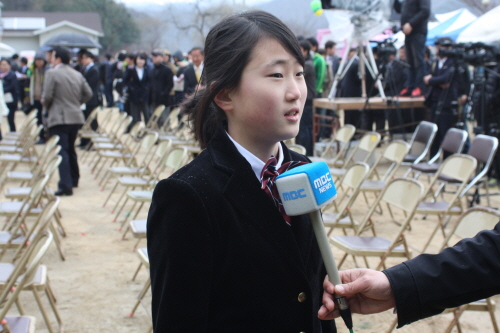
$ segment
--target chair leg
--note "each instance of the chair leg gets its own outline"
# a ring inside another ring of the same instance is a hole
[[[142,261],[139,265],[132,278],[132,281],[135,281],[136,278],[143,264],[142,265]]]
[[[119,184],[118,180],[117,180],[114,187],[112,189],[105,201],[103,205],[103,207],[105,207],[108,201],[116,189]]]
[[[425,252],[430,244],[433,238],[438,230],[441,226],[441,217],[438,217],[438,221],[437,224],[428,240],[425,245],[421,252],[421,253],[425,253]]]
[[[61,260],[65,261],[65,256],[60,237],[53,223],[51,223],[49,227],[50,227],[52,234],[53,232],[54,242],[55,244],[59,253]]]
[[[453,319],[448,326],[445,331],[445,333],[450,333],[455,325],[456,326],[457,326],[458,331],[461,332],[461,329],[458,322],[460,317],[467,307],[469,305],[464,305],[458,308],[453,311],[454,318]]]
[[[49,292],[50,291],[46,288],[45,292],[47,297],[49,301],[49,303],[53,311],[60,328],[60,331],[62,331],[62,320],[59,313],[54,300],[51,295],[51,291]]]
[[[16,299],[15,304],[16,302],[16,307],[17,307],[20,314],[24,316],[25,314],[26,316],[26,313],[19,299]]]
[[[495,310],[493,305],[490,299],[488,297],[486,300],[488,311],[490,315],[493,327],[495,333],[499,333],[499,328],[496,319],[494,311]]]
[[[137,302],[135,303],[133,308],[131,312],[128,316],[129,317],[133,317],[139,305],[149,289],[151,285],[151,281],[149,277],[143,288],[140,293],[139,293]]]
[[[120,214],[123,210],[128,200],[128,197],[125,196],[126,192],[126,188],[123,193],[120,197],[115,206],[112,212],[114,212],[118,206],[122,199],[123,198],[125,197],[125,199],[123,203],[119,208],[116,214],[113,222],[116,222]]]
[[[35,298],[43,317],[47,327],[50,333],[55,333],[49,320],[41,299],[36,289],[36,287],[33,287],[33,291],[32,289]]]
[[[131,215],[135,207],[138,202],[136,201],[135,201],[130,209],[128,213],[125,214],[125,217],[120,227],[122,229],[125,225],[127,223],[128,219]],[[116,219],[118,219],[119,215],[118,213],[115,218]],[[132,218],[132,220],[134,219],[136,218]],[[140,206],[139,209],[140,211]]]
[[[67,235],[65,230],[62,224],[62,222],[61,217],[56,214],[54,214],[55,221],[57,228],[56,228],[59,233],[62,237],[66,237]]]
[[[344,262],[348,255],[346,252],[339,262],[338,266],[339,270],[341,266]]]

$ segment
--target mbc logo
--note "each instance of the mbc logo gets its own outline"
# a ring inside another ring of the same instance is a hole
[[[304,189],[300,189],[296,191],[285,192],[283,193],[283,197],[285,201],[294,200],[301,198],[303,198],[307,196],[308,195],[304,194],[303,195]]]

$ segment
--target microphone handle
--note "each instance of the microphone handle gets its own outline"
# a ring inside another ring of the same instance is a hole
[[[334,285],[342,284],[331,248],[328,238],[326,234],[320,211],[321,210],[315,210],[309,214],[317,241],[329,279]]]
[[[321,215],[320,210],[315,210],[309,214],[317,241],[330,282],[336,285],[342,284],[338,271],[338,270],[325,230],[323,221]],[[344,297],[337,294],[333,294],[338,306],[340,314],[345,324],[351,333],[353,326],[351,312],[347,301]]]

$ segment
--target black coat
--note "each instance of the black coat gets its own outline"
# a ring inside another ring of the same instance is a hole
[[[493,230],[483,231],[473,238],[465,238],[453,247],[448,248],[436,255],[424,254],[384,271],[390,281],[395,297],[398,316],[398,327],[418,320],[441,313],[445,308],[451,308],[495,295],[500,293],[500,222]]]
[[[426,98],[426,105],[432,108],[442,103],[442,110],[449,110],[457,104],[458,92],[458,75],[455,75],[455,70],[454,59],[448,58],[444,63],[441,69],[439,69],[437,59],[435,62],[431,71],[432,77],[429,81],[429,88]],[[449,87],[443,89],[442,85],[445,85],[449,83]]]
[[[152,288],[152,313],[155,332],[301,332],[322,332],[336,332],[333,321],[321,322],[316,316],[321,304],[322,282],[326,273],[308,216],[292,217],[292,227],[287,225],[272,201],[260,187],[260,183],[248,163],[220,127],[206,149],[192,162],[156,186],[148,218],[147,232]],[[284,148],[284,160],[308,160],[303,156]],[[300,302],[298,295],[305,292],[306,299]]]
[[[4,94],[7,93],[11,93],[13,98],[13,103],[17,104],[19,100],[19,86],[17,78],[15,72],[11,70],[3,79],[3,86]]]
[[[151,77],[151,104],[156,106],[162,104],[168,107],[170,93],[173,87],[173,73],[171,69],[167,66],[163,64],[159,64],[154,66]]]
[[[123,80],[124,84],[127,86],[128,90],[129,101],[135,103],[149,103],[149,98],[151,82],[151,75],[147,66],[144,66],[144,74],[142,80],[139,79],[137,72],[135,67],[129,68],[125,72]]]
[[[361,89],[362,82],[359,76],[358,69],[359,59],[355,59],[350,66],[344,76],[340,83],[340,97],[361,97],[362,93],[362,87]]]
[[[193,66],[192,64],[185,68],[185,69],[183,73],[184,75],[184,93],[186,94],[190,94],[194,92],[198,83],[195,72],[194,65]]]
[[[430,13],[431,9],[430,0],[403,0],[402,3],[398,0],[394,0],[394,8],[397,13],[401,13],[401,17],[400,22],[402,28],[404,24],[409,23],[412,27],[412,34],[416,33],[427,34],[428,30],[427,26]]]
[[[100,92],[99,91],[100,72],[95,64],[89,68],[84,70],[83,74],[92,91],[92,97],[86,104],[86,109],[91,111],[100,104],[99,97]]]

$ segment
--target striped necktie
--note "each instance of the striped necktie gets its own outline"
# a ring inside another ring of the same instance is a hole
[[[260,178],[261,184],[261,189],[263,189],[273,201],[275,205],[278,209],[288,225],[291,225],[291,218],[286,214],[279,195],[278,191],[276,187],[275,182],[276,177],[285,172],[298,166],[309,163],[308,162],[296,161],[292,161],[282,164],[280,168],[276,169],[277,159],[273,156],[272,155],[262,170]]]

